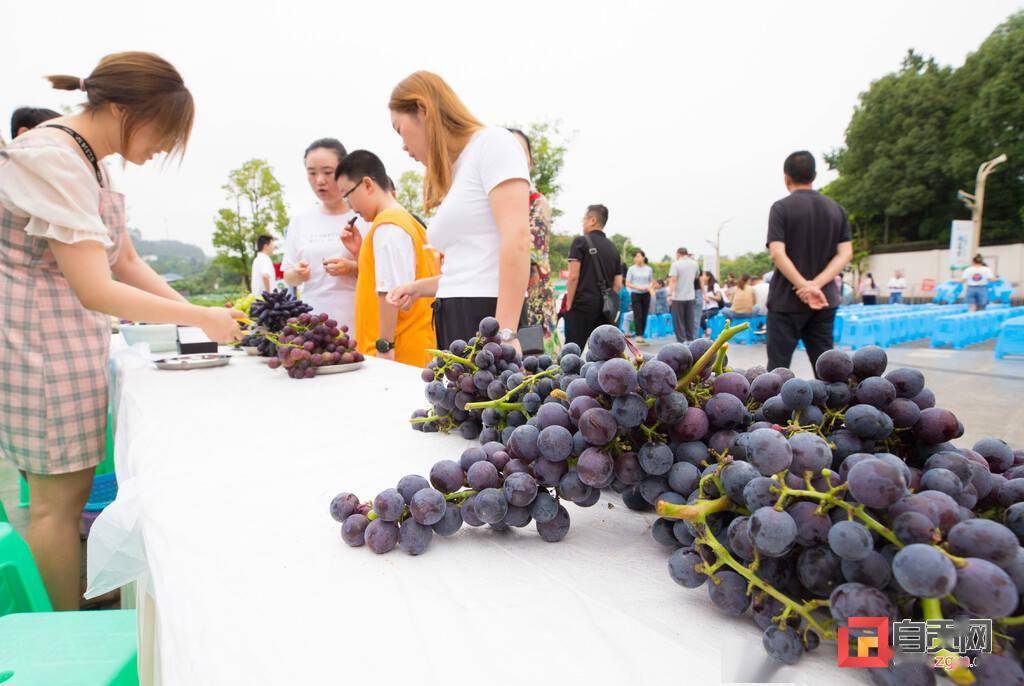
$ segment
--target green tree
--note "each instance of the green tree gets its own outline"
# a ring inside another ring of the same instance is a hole
[[[1011,16],[992,33],[955,73],[952,82],[957,105],[950,127],[954,146],[950,159],[950,167],[955,187],[973,192],[977,168],[983,162],[1005,152],[1008,159],[989,178],[986,188],[982,236],[988,240],[1024,236],[1024,10]]]
[[[533,159],[533,167],[530,174],[533,187],[547,198],[552,207],[553,217],[558,217],[563,213],[556,205],[557,198],[563,188],[558,178],[563,168],[566,154],[574,133],[563,133],[561,120],[533,122],[525,126],[511,125],[511,128],[517,128],[523,131],[530,140]]]
[[[281,236],[289,221],[282,193],[282,186],[274,176],[272,169],[264,160],[252,159],[230,172],[228,182],[222,187],[234,207],[218,209],[212,242],[217,251],[215,261],[226,273],[231,274],[245,286],[249,283],[251,264],[255,256],[256,239],[261,235]]]
[[[396,192],[397,200],[411,213],[425,220],[433,216],[437,208],[426,210],[423,205],[423,176],[419,171],[409,170],[402,173],[398,182]]]
[[[909,50],[899,71],[877,80],[862,94],[846,132],[846,145],[826,156],[829,165],[840,172],[840,178],[826,188],[826,193],[838,200],[865,225],[871,240],[889,244],[893,239],[916,240],[933,238],[946,226],[956,191],[948,172],[949,146],[949,123],[954,104],[951,89],[952,70]]]
[[[759,276],[773,269],[773,264],[770,255],[767,251],[749,252],[733,258],[722,257],[719,273],[724,275],[731,273],[738,277],[745,273],[754,276]]]

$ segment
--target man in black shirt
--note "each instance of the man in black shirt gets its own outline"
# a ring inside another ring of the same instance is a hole
[[[617,292],[621,290],[624,268],[614,245],[606,236],[603,230],[608,219],[608,209],[602,205],[592,205],[587,208],[583,221],[584,236],[576,236],[569,250],[568,261],[569,274],[566,293],[565,336],[567,341],[574,342],[582,348],[594,329],[607,322],[602,313],[601,270],[604,279],[612,281],[606,284]],[[593,246],[596,254],[591,254],[587,238]]]
[[[768,368],[788,367],[798,341],[803,340],[812,366],[823,352],[833,347],[833,325],[840,296],[833,280],[852,259],[851,229],[846,213],[837,202],[811,189],[816,175],[813,154],[800,150],[787,157],[784,166],[784,181],[791,195],[774,203],[770,211],[767,244],[776,269],[770,283],[767,326]]]

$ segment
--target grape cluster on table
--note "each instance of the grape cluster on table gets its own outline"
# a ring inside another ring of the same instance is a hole
[[[313,311],[311,306],[296,298],[286,288],[279,288],[272,291],[263,291],[259,298],[254,299],[249,306],[248,313],[256,328],[242,339],[241,345],[257,347],[260,356],[273,358],[278,352],[273,340],[265,334],[276,334],[282,331],[291,319]]]
[[[650,359],[639,354],[616,327],[601,326],[590,336],[585,353],[568,343],[554,359],[545,355],[523,357],[497,341],[497,321],[488,317],[471,341],[457,341],[436,356],[423,372],[429,409],[414,412],[411,426],[420,432],[455,431],[482,444],[434,465],[428,478],[410,474],[366,504],[347,492],[330,503],[346,543],[382,553],[397,547],[411,554],[423,553],[435,534],[451,536],[465,524],[503,529],[534,523],[544,540],[562,540],[570,525],[564,500],[585,507],[595,505],[602,489],[612,488],[632,510],[657,512],[651,536],[666,549],[669,577],[686,588],[707,587],[710,601],[727,615],[749,617],[762,629],[765,652],[782,663],[793,664],[855,616],[924,619],[994,618],[995,654],[978,655],[976,667],[948,672],[959,683],[968,683],[968,670],[978,684],[1024,684],[1020,655],[1011,638],[1019,635],[1024,575],[1024,454],[991,437],[967,447],[952,444],[965,430],[951,411],[938,407],[919,370],[888,367],[885,351],[873,346],[853,352],[827,351],[816,363],[816,379],[798,379],[787,369],[729,369],[725,341],[743,327],[729,327],[716,342],[669,343]],[[867,671],[873,684],[934,684],[935,675],[925,663],[909,661]]]
[[[276,355],[268,360],[268,366],[272,369],[283,367],[292,379],[314,378],[319,368],[332,365],[347,364],[364,361],[364,355],[354,348],[355,342],[348,334],[348,327],[332,319],[325,313],[314,314],[304,313],[296,317],[289,318],[278,336],[268,336],[275,343]]]

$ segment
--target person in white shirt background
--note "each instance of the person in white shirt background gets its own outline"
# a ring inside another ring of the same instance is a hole
[[[526,153],[514,134],[504,128],[484,125],[470,111],[441,76],[421,70],[401,81],[393,90],[389,104],[393,127],[402,138],[404,150],[425,166],[424,205],[437,210],[428,228],[429,244],[443,255],[440,276],[409,282],[391,290],[387,298],[394,304],[404,308],[419,297],[434,297],[434,319],[438,348],[445,348],[456,340],[466,341],[475,335],[482,318],[496,317],[501,341],[518,347],[517,331],[526,321],[525,297],[530,276],[529,169]]]
[[[761,276],[756,275],[751,277],[751,281],[755,296],[754,314],[761,316],[767,315],[767,303],[770,286]]]
[[[988,301],[988,287],[990,282],[995,280],[995,276],[986,264],[982,256],[978,254],[973,258],[971,266],[964,270],[961,276],[961,280],[966,286],[965,301],[968,306],[968,311],[984,310]]]
[[[355,289],[357,268],[356,257],[341,242],[343,230],[352,223],[364,233],[368,227],[346,203],[335,179],[335,170],[346,153],[344,146],[336,139],[324,138],[313,142],[306,150],[304,156],[308,183],[320,202],[316,206],[293,217],[286,230],[282,265],[285,283],[299,289],[299,297],[313,308],[314,313],[326,313],[354,334]]]
[[[907,286],[902,270],[896,269],[894,275],[887,283],[887,289],[889,293],[888,303],[893,304],[902,303],[903,293]]]
[[[261,296],[264,291],[273,291],[276,281],[276,272],[271,256],[277,247],[273,238],[268,235],[261,235],[257,240],[257,254],[252,264],[251,275],[251,294],[257,297]]]

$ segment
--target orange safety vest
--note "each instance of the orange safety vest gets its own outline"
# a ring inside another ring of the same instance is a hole
[[[411,238],[416,261],[415,276],[417,280],[440,275],[440,269],[436,255],[425,248],[427,242],[425,230],[413,216],[403,208],[390,208],[377,215],[368,234],[364,237],[359,255],[355,307],[355,329],[357,333],[357,348],[365,355],[377,356],[375,345],[380,336],[379,317],[379,301],[376,286],[375,259],[373,247],[373,238],[377,228],[383,224],[392,224],[404,230]],[[425,349],[436,347],[436,337],[432,322],[432,308],[433,298],[418,298],[408,310],[399,310],[395,334],[395,361],[423,368],[432,357]]]

